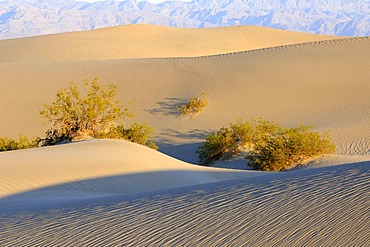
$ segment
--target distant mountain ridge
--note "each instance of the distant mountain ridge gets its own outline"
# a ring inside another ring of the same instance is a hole
[[[194,0],[190,2],[171,1],[155,4],[145,1],[130,0],[118,1],[110,0],[92,3],[80,2],[73,0],[14,0],[12,1],[0,1],[0,39],[21,37],[64,32],[88,30],[104,27],[122,25],[143,23],[177,27],[208,27],[242,25],[253,25],[320,34],[329,34],[343,36],[370,36],[370,0],[233,0]]]

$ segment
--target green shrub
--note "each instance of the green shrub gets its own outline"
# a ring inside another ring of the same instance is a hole
[[[206,99],[206,95],[207,94],[203,93],[201,95],[196,98],[195,97],[191,97],[187,103],[177,106],[178,116],[187,115],[192,115],[197,114],[200,112],[207,106],[208,102]]]
[[[240,154],[244,150],[248,150],[253,147],[256,143],[261,143],[270,135],[281,128],[277,123],[267,121],[260,119],[257,121],[252,120],[250,121],[243,121],[242,119],[238,119],[236,123],[230,123],[229,127],[223,127],[217,132],[213,134],[208,134],[206,137],[206,141],[199,147],[197,151],[200,163],[205,165],[210,164],[220,159],[229,159]]]
[[[39,146],[49,146],[59,144],[68,143],[72,141],[72,138],[67,136],[67,135],[62,133],[55,129],[50,129],[46,131],[46,137],[42,139],[40,139]]]
[[[69,87],[58,92],[56,101],[50,105],[46,104],[44,109],[39,112],[54,126],[46,132],[46,137],[40,141],[40,146],[46,146],[69,142],[77,140],[84,140],[94,138],[100,138],[123,139],[156,149],[159,148],[151,141],[147,141],[153,132],[153,128],[146,123],[142,124],[136,122],[126,129],[122,123],[125,118],[132,118],[135,114],[127,108],[123,108],[118,100],[116,100],[117,90],[117,86],[112,84],[105,86],[98,83],[98,78],[96,77],[90,82],[84,79],[84,88],[86,92],[83,97],[77,84],[71,83]]]
[[[49,105],[44,103],[44,109],[40,111],[40,115],[52,124],[52,128],[46,131],[46,135],[44,139],[38,138],[30,140],[21,134],[19,141],[13,140],[9,138],[0,138],[0,151],[6,151],[41,146],[47,146],[65,143],[78,140],[84,140],[94,138],[104,138],[123,139],[153,148],[157,150],[158,146],[153,142],[147,140],[154,132],[152,127],[145,123],[143,124],[136,122],[126,129],[122,123],[125,118],[131,118],[135,115],[127,107],[123,108],[118,100],[116,100],[117,90],[117,86],[112,84],[105,86],[98,83],[98,79],[96,76],[90,83],[86,78],[84,82],[85,93],[82,97],[79,87],[76,83],[71,83],[69,87],[58,92],[55,101]]]
[[[270,121],[264,120],[260,118],[258,121],[251,120],[253,128],[251,139],[250,138],[251,143],[251,147],[255,147],[254,146],[259,144],[261,145],[265,143],[268,139],[270,137],[281,131],[282,128],[279,123],[278,123],[274,121]]]
[[[145,123],[140,123],[136,122],[132,124],[131,124],[130,128],[125,128],[125,126],[123,125],[119,125],[116,127],[111,129],[108,133],[101,137],[115,139],[122,139],[142,145],[149,147],[156,150],[158,149],[158,146],[152,141],[148,140],[154,132],[154,128],[151,126]]]
[[[205,142],[198,148],[197,152],[199,156],[200,163],[205,165],[210,164],[217,160],[229,158],[236,150],[232,150],[235,143],[231,133],[230,129],[226,128],[221,128],[219,131],[213,134],[207,134]]]
[[[117,87],[112,84],[105,86],[98,83],[98,79],[96,76],[90,83],[86,78],[84,81],[84,87],[86,92],[83,98],[77,84],[72,82],[68,88],[60,90],[57,94],[56,101],[49,105],[45,103],[44,109],[40,111],[41,116],[42,116],[53,125],[52,132],[55,130],[58,134],[71,140],[75,138],[79,138],[80,135],[88,135],[92,137],[95,137],[107,132],[119,122],[125,118],[129,118],[133,117],[133,113],[127,108],[123,109],[119,101],[115,99],[117,94]]]
[[[31,140],[24,136],[25,135],[20,135],[19,140],[15,140],[8,138],[0,138],[0,152],[3,151],[19,150],[20,149],[32,148],[37,147],[40,140],[40,138],[35,138]]]
[[[284,129],[277,123],[260,119],[256,121],[243,121],[240,119],[235,123],[230,123],[230,127],[223,127],[217,132],[213,134],[208,134],[205,141],[197,150],[200,163],[206,165],[221,159],[229,159],[238,155],[243,151],[248,152],[247,158],[249,166],[255,169],[269,171],[278,171],[291,168],[299,164],[312,157],[335,152],[335,146],[331,141],[329,134],[320,135],[316,132],[313,132],[311,127],[307,127],[302,125],[298,128]]]
[[[297,128],[285,129],[278,132],[274,135],[268,137],[265,143],[260,143],[255,145],[253,150],[247,155],[248,165],[257,170],[270,171],[278,171],[291,169],[297,165],[304,163],[307,159],[325,154],[330,154],[335,152],[335,146],[332,142],[330,137],[328,134],[320,135],[316,132],[313,132],[311,127],[307,127],[302,125]]]

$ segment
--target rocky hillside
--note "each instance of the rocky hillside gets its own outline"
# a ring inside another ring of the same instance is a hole
[[[242,25],[256,25],[277,28],[287,30],[308,32],[320,34],[330,34],[344,36],[370,36],[370,0],[234,0],[194,0],[190,2],[174,1],[168,1],[156,4],[146,1],[129,0],[123,1],[117,1],[111,0],[92,3],[80,2],[73,0],[7,0],[0,2],[0,39],[73,31],[88,30],[103,27],[131,24],[144,23],[178,27],[204,27]]]

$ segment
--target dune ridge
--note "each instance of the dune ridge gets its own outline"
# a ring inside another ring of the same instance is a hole
[[[159,57],[188,57],[233,52],[275,46],[312,41],[334,39],[340,39],[340,37],[325,35],[317,35],[279,30],[270,28],[247,26],[240,26],[216,28],[173,28],[161,26],[139,24],[106,28],[89,31],[68,33],[7,40],[0,40],[0,62],[38,62],[61,61],[79,61],[136,58]]]
[[[369,41],[370,37],[366,36],[364,37],[358,37],[342,38],[323,40],[314,41],[298,43],[293,44],[279,45],[268,47],[258,48],[247,50],[231,52],[216,54],[196,56],[182,57],[161,57],[149,58],[151,57],[145,58],[135,58],[138,59],[143,59],[153,60],[170,59],[168,60],[175,59],[193,59],[213,57],[220,57],[232,55],[245,54],[250,54],[274,50],[295,49],[293,48],[305,47],[325,45],[335,44],[348,43],[346,44],[352,43],[359,42],[357,43],[365,42]],[[135,59],[134,57],[130,59]]]
[[[59,190],[70,190],[74,193],[78,191],[94,193],[125,194],[175,187],[220,181],[247,176],[261,175],[259,173],[242,171],[219,169],[214,169],[187,164],[140,145],[124,141],[114,140],[94,140],[73,144],[0,153],[0,165],[2,172],[0,176],[0,197],[4,198],[9,196],[67,183],[72,183],[83,180],[91,179],[93,181],[77,186],[59,186]],[[96,183],[94,179],[105,177],[116,177],[116,178]],[[136,176],[129,178],[132,174],[145,174],[141,176]]]

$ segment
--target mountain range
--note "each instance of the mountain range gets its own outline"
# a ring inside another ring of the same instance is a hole
[[[177,27],[184,27],[191,28],[242,25],[255,25],[276,28],[286,30],[343,36],[370,36],[370,0],[234,0],[194,0],[190,2],[176,1],[167,1],[156,4],[146,1],[129,0],[121,1],[110,0],[91,3],[72,0],[14,0],[12,1],[0,1],[0,39],[5,39],[39,35],[64,32],[88,30],[111,26],[143,23]]]

